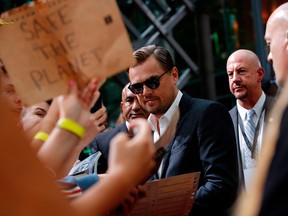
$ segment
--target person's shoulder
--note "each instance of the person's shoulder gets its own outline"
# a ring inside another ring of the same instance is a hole
[[[236,105],[230,109],[229,112],[231,115],[236,113],[237,109],[237,106]]]
[[[196,98],[191,96],[186,93],[183,93],[183,96],[181,100],[185,103],[189,103],[198,105],[203,106],[217,105],[224,106],[224,105],[218,102],[213,100],[200,98]]]
[[[185,93],[185,97],[183,93],[183,96],[181,100],[179,105],[182,116],[185,112],[186,117],[188,115],[194,116],[192,117],[195,118],[195,113],[199,114],[197,116],[199,117],[210,113],[214,113],[214,115],[218,115],[222,116],[223,112],[225,115],[229,115],[229,110],[222,104],[216,101],[211,100],[207,99],[195,98],[190,96],[186,94]]]
[[[106,131],[100,133],[96,135],[94,139],[90,142],[89,147],[95,150],[94,151],[94,152],[100,150],[98,149],[103,147],[101,146],[106,146],[114,136],[120,132],[127,132],[126,124],[125,123],[121,123],[123,124],[118,125],[115,127]]]
[[[125,123],[121,123],[123,124],[120,124],[116,126],[115,127],[103,132],[98,134],[96,137],[96,139],[99,138],[113,136],[113,135],[118,133],[122,131],[124,132],[127,131],[127,128]]]

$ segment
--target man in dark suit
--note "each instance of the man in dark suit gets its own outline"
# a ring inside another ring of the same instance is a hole
[[[287,184],[288,180],[288,168],[287,164],[288,160],[288,110],[287,102],[288,82],[288,46],[287,41],[288,37],[287,33],[288,25],[288,3],[284,3],[275,10],[268,20],[265,34],[265,38],[267,45],[270,49],[268,57],[268,61],[273,63],[273,67],[275,72],[277,82],[279,85],[282,92],[278,99],[275,109],[275,117],[277,113],[281,117],[277,128],[278,130],[273,133],[279,134],[275,141],[276,145],[274,154],[271,161],[264,187],[262,203],[261,203],[259,215],[286,215],[288,211],[288,200],[287,198],[288,188]],[[273,136],[271,131],[269,135]]]
[[[100,151],[102,154],[98,162],[98,173],[105,173],[108,167],[107,165],[109,148],[109,144],[112,138],[117,134],[121,132],[129,133],[128,129],[129,127],[129,122],[136,118],[143,118],[148,119],[149,114],[140,104],[138,100],[136,95],[131,92],[128,88],[129,83],[122,89],[122,99],[120,104],[122,112],[121,114],[125,122],[119,125],[114,128],[107,131],[101,133],[97,135],[93,141],[89,144],[89,148],[91,148],[93,153]]]
[[[230,110],[230,114],[233,121],[236,138],[238,156],[240,184],[248,188],[253,175],[254,175],[256,158],[260,152],[262,141],[262,137],[264,126],[268,112],[273,103],[274,99],[271,97],[266,96],[262,89],[261,82],[264,76],[264,70],[261,66],[259,59],[255,53],[249,50],[241,49],[232,53],[227,60],[227,72],[229,83],[229,87],[236,100],[236,106]],[[255,133],[253,137],[253,142],[249,144],[249,141],[246,137],[246,133],[247,127],[245,127],[245,122],[248,122],[247,113],[252,110],[255,112],[253,118],[255,129]]]
[[[238,167],[235,135],[231,118],[227,109],[222,105],[213,101],[192,98],[186,94],[181,92],[177,87],[178,75],[178,71],[174,64],[172,57],[167,50],[159,46],[151,45],[152,46],[143,47],[134,52],[134,56],[136,60],[136,64],[128,69],[129,77],[131,83],[128,88],[137,95],[139,100],[151,114],[148,119],[154,132],[154,142],[163,134],[167,127],[175,109],[179,106],[180,112],[180,117],[173,140],[168,144],[167,149],[159,169],[154,177],[159,176],[163,178],[192,172],[201,171],[199,186],[193,208],[191,212],[192,216],[203,215],[229,215],[229,209],[233,204],[237,195],[238,187]]]

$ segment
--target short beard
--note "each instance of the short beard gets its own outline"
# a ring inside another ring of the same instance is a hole
[[[242,94],[237,96],[237,94],[233,96],[238,100],[243,100],[248,97],[247,91],[246,93]]]

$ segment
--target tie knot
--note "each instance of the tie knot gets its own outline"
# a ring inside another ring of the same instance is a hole
[[[253,117],[255,113],[254,109],[251,109],[247,111],[246,115],[246,119],[249,120],[249,119],[253,120]]]

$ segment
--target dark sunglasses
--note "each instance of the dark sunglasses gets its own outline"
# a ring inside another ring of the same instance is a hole
[[[171,70],[169,70],[158,76],[153,76],[149,78],[143,82],[139,83],[133,83],[135,84],[130,83],[130,85],[128,87],[131,92],[135,94],[139,94],[143,93],[143,85],[145,85],[149,88],[151,89],[155,89],[159,87],[160,83],[160,78],[168,72]]]

